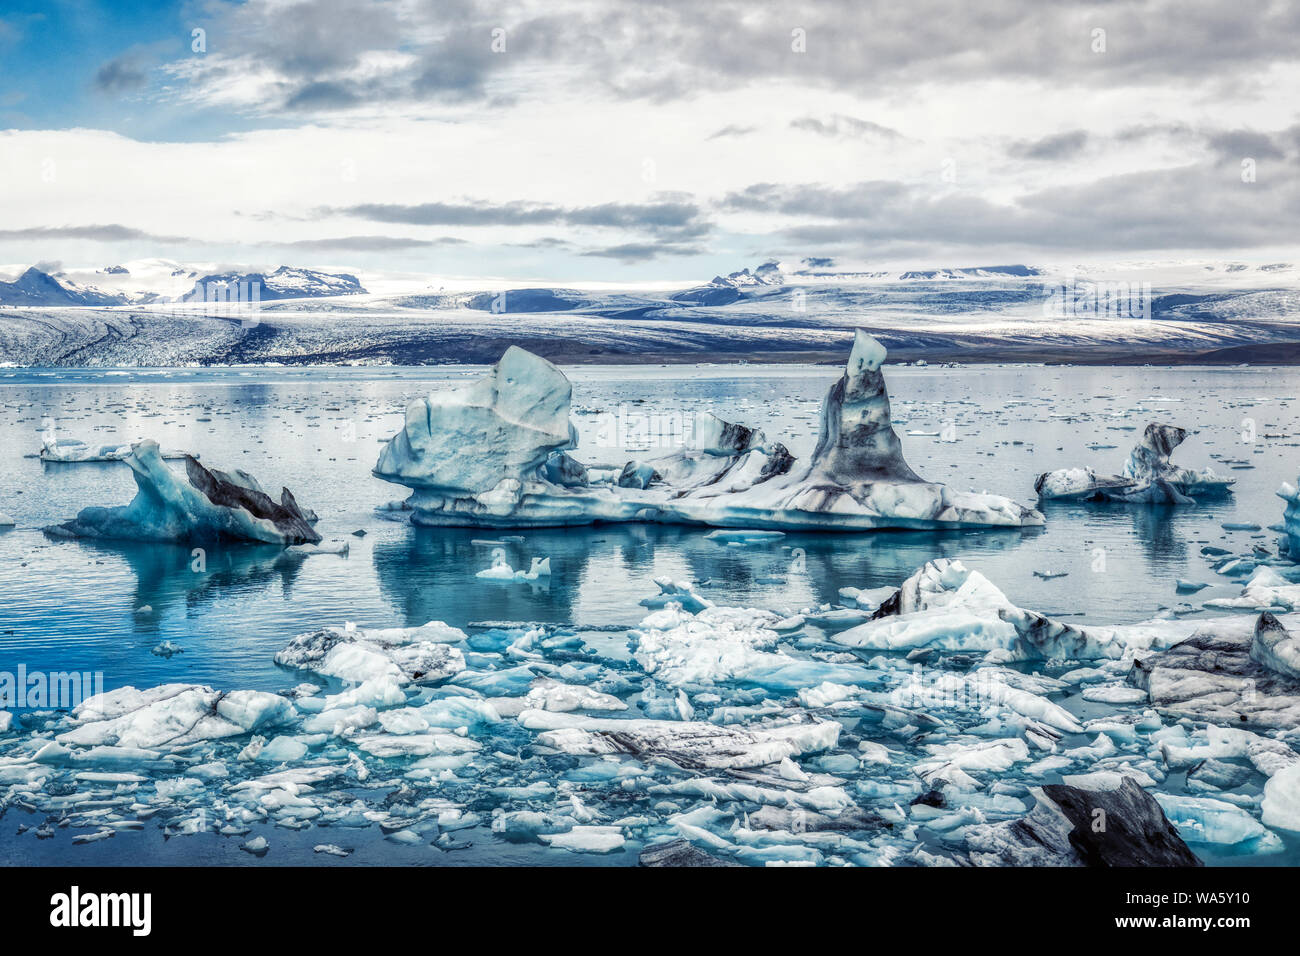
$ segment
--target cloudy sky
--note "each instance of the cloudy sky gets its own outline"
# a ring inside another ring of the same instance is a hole
[[[920,267],[1080,260],[1279,259],[1300,246],[1300,5],[1282,0],[1116,0],[1087,4],[1043,0],[828,2],[478,0],[200,0],[7,0],[0,8],[0,261],[100,265],[153,256],[196,262],[379,269],[446,275],[620,282],[704,278],[772,257]]]

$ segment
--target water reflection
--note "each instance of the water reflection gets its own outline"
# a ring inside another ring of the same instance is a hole
[[[536,529],[498,536],[479,530],[410,527],[405,534],[374,542],[373,560],[380,591],[410,625],[438,618],[459,626],[484,620],[613,625],[634,625],[644,613],[638,602],[659,592],[655,578],[693,581],[708,598],[724,604],[795,608],[837,601],[839,588],[892,586],[932,558],[1005,551],[1018,547],[1026,533],[1015,529],[937,533],[794,534],[758,544],[734,545],[706,537],[710,529],[654,524],[623,524],[577,528]],[[491,565],[497,552],[514,569],[528,569],[533,558],[549,557],[552,574],[535,582],[485,580],[474,576]]]

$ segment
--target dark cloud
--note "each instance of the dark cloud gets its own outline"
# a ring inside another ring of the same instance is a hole
[[[542,96],[554,96],[563,84],[583,93],[597,86],[622,97],[665,100],[760,82],[791,81],[856,93],[866,89],[889,91],[932,82],[1027,78],[1060,86],[1102,87],[1177,81],[1240,83],[1294,57],[1294,37],[1300,34],[1300,5],[1261,0],[1189,5],[1181,0],[1116,0],[1068,5],[1029,0],[997,0],[961,6],[948,0],[829,0],[792,8],[740,0],[659,0],[655,3],[599,4],[561,0],[540,9],[528,0],[453,0],[409,5],[358,0],[320,0],[311,4],[273,5],[252,2],[220,10],[226,49],[248,53],[288,81],[286,101],[322,110],[411,99],[491,101],[493,80],[509,76]],[[367,71],[368,55],[393,51],[414,53],[410,62],[392,66],[380,79],[347,88],[350,96],[313,96],[308,89],[317,84],[344,84]],[[1093,30],[1106,30],[1105,52],[1093,52]],[[493,52],[493,30],[503,30],[504,50]],[[802,53],[791,35],[803,30]]]
[[[1079,129],[1047,136],[1036,140],[1020,141],[1011,145],[1007,151],[1013,158],[1035,160],[1058,160],[1075,158],[1088,144],[1091,136],[1086,130]]]
[[[95,88],[102,92],[118,94],[138,90],[146,84],[147,78],[145,71],[137,62],[130,58],[118,58],[103,64],[96,73],[94,80]]]
[[[285,108],[291,110],[306,110],[306,111],[350,108],[364,102],[359,90],[345,83],[324,81],[326,82],[309,82],[298,88],[289,95],[285,101]]]
[[[581,253],[582,256],[615,259],[628,263],[644,262],[667,256],[677,257],[702,255],[706,251],[698,247],[680,245],[673,243],[643,243],[631,242],[598,249],[594,249]]]
[[[793,128],[832,138],[872,138],[886,140],[896,140],[904,138],[897,130],[874,122],[842,114],[835,114],[825,119],[810,116],[793,119],[789,124]]]
[[[442,237],[430,240],[414,238],[376,235],[367,235],[288,241],[275,241],[262,243],[258,245],[322,251],[384,252],[465,244],[465,240],[452,237]]]
[[[706,137],[706,141],[724,138],[739,137],[751,134],[756,131],[757,127],[753,126],[741,126],[732,124],[723,127]]]
[[[1208,145],[1220,159],[1231,162],[1247,158],[1280,160],[1286,158],[1288,151],[1296,151],[1299,127],[1294,127],[1289,131],[1278,133],[1267,133],[1243,129],[1219,132],[1208,136]]]
[[[185,237],[161,235],[117,224],[45,227],[32,227],[20,229],[0,229],[0,240],[25,240],[64,239],[102,241],[145,241],[172,244],[196,241]]]
[[[482,226],[566,225],[576,227],[614,228],[658,234],[671,234],[678,239],[704,235],[713,228],[695,203],[677,200],[644,203],[612,203],[575,207],[517,201],[504,203],[479,202],[402,204],[363,204],[346,207],[324,207],[316,211],[318,216],[347,216],[390,224],[473,227]]]
[[[1085,184],[1056,187],[1033,192],[1007,203],[998,203],[953,189],[879,180],[838,188],[814,184],[756,184],[727,196],[720,205],[729,210],[766,213],[788,219],[774,231],[787,240],[810,244],[835,244],[873,251],[934,246],[1017,246],[1106,254],[1117,251],[1254,248],[1275,245],[1290,235],[1300,215],[1300,183],[1294,175],[1269,176],[1261,169],[1256,182],[1243,182],[1236,166],[1210,163],[1107,177]]]

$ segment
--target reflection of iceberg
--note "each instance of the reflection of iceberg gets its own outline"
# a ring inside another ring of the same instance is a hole
[[[1198,471],[1178,467],[1170,461],[1171,452],[1186,438],[1187,430],[1170,425],[1150,423],[1140,443],[1135,446],[1125,464],[1123,476],[1099,475],[1090,468],[1063,469],[1041,474],[1035,482],[1035,489],[1041,499],[1102,500],[1151,504],[1187,504],[1199,497],[1217,497],[1229,493],[1234,480],[1216,475],[1211,469]]]
[[[585,524],[608,521],[647,521],[794,530],[940,529],[970,527],[1022,527],[1042,524],[1042,515],[996,495],[957,492],[919,478],[907,465],[890,422],[889,401],[880,369],[886,350],[859,329],[846,372],[831,389],[823,405],[820,440],[808,464],[799,467],[783,445],[768,442],[763,433],[712,418],[689,450],[649,463],[628,463],[616,481],[591,481],[567,452],[576,446],[576,432],[569,420],[571,385],[555,365],[513,346],[484,379],[450,394],[435,394],[410,403],[404,428],[385,447],[374,470],[377,476],[415,489],[409,500],[415,524],[506,527]]]
[[[211,540],[233,540],[287,545],[318,542],[322,539],[309,523],[315,516],[300,509],[289,490],[284,487],[278,504],[264,492],[253,477],[242,470],[229,473],[203,468],[194,458],[187,458],[184,479],[164,463],[158,445],[152,441],[137,442],[124,462],[132,469],[139,492],[129,505],[111,508],[87,507],[73,520],[46,530],[57,536],[176,542]]]
[[[125,460],[132,452],[132,443],[90,445],[76,439],[45,437],[39,456],[42,461],[63,463],[106,462]],[[181,450],[169,449],[160,449],[160,456],[164,459],[179,459],[187,457],[200,457]]]

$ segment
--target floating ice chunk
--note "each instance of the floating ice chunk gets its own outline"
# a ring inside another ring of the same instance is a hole
[[[674,687],[694,683],[714,683],[743,679],[768,688],[794,690],[828,681],[859,684],[874,679],[877,673],[856,663],[836,663],[793,657],[775,650],[780,635],[773,628],[779,619],[773,612],[745,608],[707,607],[694,616],[681,609],[672,607],[651,614],[628,636],[635,646],[634,658],[645,672]]]
[[[353,851],[334,844],[318,844],[313,847],[314,853],[321,853],[338,857],[348,857]]]
[[[1300,760],[1281,769],[1272,776],[1265,785],[1261,810],[1263,823],[1268,826],[1291,831],[1300,832]]]
[[[350,543],[343,541],[331,541],[326,543],[316,544],[298,544],[286,548],[286,554],[306,556],[324,554],[330,554],[344,556],[350,552]]]
[[[1152,423],[1147,426],[1142,439],[1134,448],[1125,464],[1122,476],[1101,476],[1089,468],[1064,469],[1042,474],[1035,480],[1035,489],[1041,499],[1107,500],[1151,504],[1189,504],[1199,497],[1216,497],[1229,493],[1235,480],[1218,476],[1208,468],[1200,472],[1175,466],[1169,460],[1171,453],[1185,438],[1187,433],[1184,429],[1164,424]]]
[[[1257,853],[1277,852],[1284,848],[1279,838],[1243,809],[1221,800],[1156,792],[1154,796],[1168,818],[1177,828],[1184,839],[1192,843],[1227,845],[1252,844],[1251,851]]]
[[[966,771],[1005,771],[1018,762],[1029,761],[1028,747],[1023,740],[1017,738],[969,743],[935,744],[926,745],[924,749],[932,755],[932,759],[919,761],[912,769],[929,786],[945,783],[962,790],[976,790],[983,786]]]
[[[537,744],[566,753],[581,754],[628,753],[646,758],[665,757],[681,764],[704,766],[718,769],[755,767],[778,762],[783,758],[826,749],[834,745],[841,728],[840,724],[830,721],[804,721],[745,727],[725,727],[700,722],[594,718],[527,709],[518,716],[519,725],[538,732]]]
[[[142,692],[130,686],[90,698],[76,708],[73,715],[76,726],[56,736],[61,744],[84,747],[111,746],[142,749],[173,748],[206,740],[214,740],[246,733],[245,729],[220,713],[218,705],[222,695],[208,686],[170,684]]]
[[[1081,697],[1088,701],[1123,705],[1143,702],[1147,701],[1147,693],[1143,689],[1125,685],[1113,684],[1086,686],[1081,693]]]
[[[1264,612],[1257,621],[1250,647],[1251,659],[1279,674],[1300,681],[1300,641],[1291,633],[1270,613]]]
[[[555,365],[512,345],[485,378],[454,391],[434,393],[412,402],[407,409],[405,427],[386,445],[374,469],[377,476],[428,491],[455,494],[489,492],[506,479],[520,479],[544,465],[553,453],[575,446],[575,437],[568,418],[572,386]]]
[[[513,569],[501,555],[498,561],[488,568],[476,573],[476,577],[483,579],[511,581],[534,581],[542,577],[549,577],[551,572],[549,557],[545,558],[533,558],[529,571]]]
[[[269,843],[264,836],[257,836],[245,842],[241,845],[241,849],[255,856],[262,857],[269,851]]]
[[[243,730],[251,732],[265,727],[288,723],[296,717],[295,709],[289,700],[279,695],[254,690],[235,690],[223,695],[216,705],[217,713],[239,726]]]
[[[142,441],[132,446],[132,453],[122,460],[132,471],[139,492],[129,505],[114,508],[92,507],[83,509],[76,519],[45,530],[56,536],[179,542],[230,540],[289,545],[318,542],[322,539],[309,523],[312,516],[302,510],[287,488],[282,489],[280,503],[273,501],[249,474],[239,471],[230,474],[205,468],[193,458],[186,457],[183,477],[165,464],[155,441]]]
[[[1235,598],[1216,598],[1204,602],[1204,607],[1255,610],[1276,609],[1290,611],[1300,602],[1300,584],[1294,584],[1271,567],[1262,565],[1255,568],[1244,585],[1241,595]]]
[[[899,651],[927,647],[943,650],[1003,651],[1010,660],[1120,658],[1136,649],[1169,646],[1191,634],[1195,626],[1173,621],[1124,626],[1079,628],[1017,607],[984,576],[955,560],[937,559],[924,565],[902,585],[896,595],[881,606],[871,621],[830,636],[833,642],[855,648]]]
[[[1287,482],[1283,482],[1275,493],[1286,502],[1281,530],[1283,535],[1279,542],[1279,549],[1295,560],[1300,560],[1300,489]]]
[[[106,462],[125,460],[132,452],[133,443],[90,445],[79,439],[51,437],[43,437],[39,458],[43,461],[63,463]],[[160,454],[163,459],[180,459],[188,457],[199,458],[187,452],[173,449],[161,449]]]
[[[1137,658],[1129,680],[1147,691],[1150,702],[1162,712],[1220,724],[1287,729],[1300,726],[1300,682],[1284,669],[1293,665],[1293,640],[1273,615],[1265,613],[1257,622],[1236,618],[1204,620],[1190,637],[1163,652]]]
[[[304,758],[309,748],[299,740],[288,736],[277,736],[262,747],[257,755],[256,759],[265,762],[277,763],[294,762]]]
[[[663,608],[672,603],[679,604],[686,612],[695,613],[713,606],[713,602],[699,594],[689,581],[675,581],[668,576],[654,578],[655,583],[660,589],[660,594],[652,598],[643,599],[640,603],[648,608]]]
[[[359,684],[371,679],[392,678],[401,683],[412,681],[430,682],[447,678],[465,669],[464,654],[448,640],[457,636],[463,641],[464,634],[439,622],[432,622],[423,628],[378,629],[372,630],[327,628],[299,635],[274,657],[279,666],[314,672]]]
[[[625,840],[621,828],[617,826],[589,825],[573,827],[570,831],[553,834],[539,834],[538,839],[554,847],[577,852],[608,853],[620,850],[625,846]]]
[[[972,863],[983,866],[1199,866],[1200,862],[1167,819],[1158,802],[1133,781],[1114,774],[1114,779],[1105,786],[1048,785],[1032,790],[1037,802],[1032,812],[1017,821],[969,826],[964,834]],[[1093,825],[1104,814],[1107,825],[1102,829]]]
[[[600,693],[588,687],[568,684],[542,677],[535,682],[523,699],[524,707],[557,712],[567,712],[577,710],[621,711],[627,709],[627,704],[618,698],[608,694]]]
[[[769,543],[785,537],[785,533],[778,531],[739,529],[719,529],[707,533],[704,537],[709,540],[724,544],[738,543],[745,544]]]

